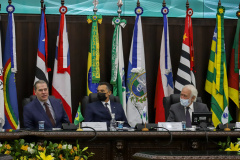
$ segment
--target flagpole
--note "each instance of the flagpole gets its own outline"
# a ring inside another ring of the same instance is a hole
[[[121,11],[122,4],[123,6],[122,0],[118,0],[118,3],[117,4],[119,8],[117,12],[118,14],[119,19],[120,18],[122,10]]]
[[[218,5],[219,6],[221,6],[221,0],[219,0]]]
[[[41,5],[41,11],[44,7],[43,3],[44,5],[44,0],[42,0],[40,1]]]
[[[99,0],[93,0],[94,9],[93,10],[95,16],[97,12],[98,11],[97,6],[99,2],[97,1]]]
[[[137,3],[137,7],[140,7],[140,1],[138,0]]]

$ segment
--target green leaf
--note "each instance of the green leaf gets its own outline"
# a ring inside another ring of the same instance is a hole
[[[82,151],[86,151],[88,148],[89,147],[85,147]]]

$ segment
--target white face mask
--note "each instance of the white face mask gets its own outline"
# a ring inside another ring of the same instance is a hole
[[[189,106],[190,102],[189,103],[189,99],[181,99],[180,97],[180,102],[182,106],[186,107]]]

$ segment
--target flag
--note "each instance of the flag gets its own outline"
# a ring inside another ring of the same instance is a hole
[[[148,120],[147,115],[147,109],[146,105],[143,109],[142,114],[142,119],[144,124],[147,123],[147,118]]]
[[[18,106],[17,97],[16,84],[15,73],[17,72],[16,53],[16,47],[15,26],[14,17],[13,13],[15,9],[13,5],[9,5],[7,6],[8,16],[8,21],[6,37],[5,44],[5,48],[3,56],[3,68],[4,66],[3,73],[3,82],[4,102],[5,121],[5,125],[2,127],[5,129],[12,129],[16,130],[19,126],[19,119]]]
[[[79,103],[79,105],[74,121],[75,126],[76,125],[80,123],[80,122],[84,120],[84,118],[81,113],[81,106]]]
[[[205,85],[205,89],[210,95],[211,93],[211,110],[213,114],[212,118],[214,125],[215,126],[216,126],[221,123],[225,124],[227,122],[231,121],[232,119],[229,113],[228,108],[228,84],[226,66],[226,57],[224,39],[224,14],[225,10],[223,6],[219,6],[218,9],[217,16],[216,21],[217,19],[216,26],[214,32],[209,62],[206,81]]]
[[[192,84],[196,87],[195,77],[194,72],[195,72],[194,67],[194,53],[193,40],[193,36],[192,21],[191,17],[193,14],[193,10],[190,8],[188,8],[186,14],[185,23],[185,27],[183,39],[182,48],[182,52],[176,78],[175,85],[174,93],[176,94],[180,94],[182,89],[184,85],[191,84]]]
[[[229,98],[235,103],[239,110],[239,71],[240,65],[239,61],[240,49],[240,10],[238,10],[236,16],[237,14],[238,19],[236,31],[233,45],[231,55],[229,72],[228,79],[229,83],[228,86],[229,94]],[[240,116],[239,114],[237,117],[237,120],[235,121],[240,121]],[[240,113],[240,111],[238,111],[238,114]]]
[[[61,15],[60,16],[59,31],[57,39],[55,60],[54,65],[53,79],[52,86],[52,93],[56,98],[61,99],[64,108],[68,116],[70,122],[72,122],[72,112],[71,105],[72,107],[71,100],[71,84],[70,63],[70,56],[68,38],[68,37],[65,14],[67,11],[67,7],[61,5],[60,10]]]
[[[48,45],[47,30],[47,26],[45,14],[45,9],[42,9],[41,14],[41,20],[39,29],[38,46],[37,56],[36,65],[36,70],[34,83],[39,80],[44,80],[48,85],[48,71],[50,71],[50,68],[47,67],[48,51]]]
[[[156,110],[155,123],[161,122],[165,122],[165,111],[163,105],[163,97],[171,96],[169,95],[173,94],[173,92],[174,84],[173,86],[173,81],[172,68],[170,55],[169,38],[169,34],[168,23],[167,14],[169,13],[169,9],[167,7],[163,7],[162,9],[163,19],[163,28],[161,45],[160,54],[160,59],[159,63],[157,79],[155,97],[155,104],[154,106]]]
[[[2,57],[2,53],[1,38],[1,27],[0,29],[0,119],[2,122],[2,126],[4,125],[5,121],[4,106],[4,100],[3,85],[3,70]],[[0,18],[1,20],[1,16]]]
[[[113,94],[114,96],[118,96],[123,107],[125,113],[126,115],[126,89],[125,80],[124,61],[123,51],[122,38],[122,27],[124,28],[126,25],[126,21],[127,20],[116,17],[114,19],[113,17],[112,23],[114,26],[115,27],[113,36],[112,45],[112,61],[111,80],[110,82],[113,86]]]
[[[100,56],[99,47],[99,40],[98,27],[98,23],[101,24],[102,22],[102,16],[100,15],[94,15],[90,16],[87,16],[87,20],[88,24],[92,23],[92,27],[91,31],[89,53],[88,53],[87,78],[87,95],[89,95],[91,93],[97,93],[97,90],[98,84],[100,80],[100,65],[99,60]]]
[[[137,123],[142,123],[141,113],[144,108],[144,106],[148,107],[147,91],[146,74],[145,65],[145,61],[144,48],[142,31],[141,14],[143,13],[143,9],[140,6],[135,9],[136,17],[133,36],[131,47],[128,66],[127,79],[127,118],[130,125],[130,126],[134,127]]]

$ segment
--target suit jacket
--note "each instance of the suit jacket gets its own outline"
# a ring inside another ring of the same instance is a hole
[[[103,105],[101,101],[98,101],[94,102],[87,104],[85,111],[85,120],[83,121],[88,122],[107,122],[107,126],[109,127],[110,126],[111,116],[109,113],[108,109]],[[121,104],[116,102],[110,101],[111,109],[112,113],[115,113],[115,117],[116,121],[124,121],[124,126],[126,127],[130,127],[126,118],[123,108]]]
[[[43,107],[37,98],[31,102],[24,106],[23,113],[24,124],[25,128],[32,129],[38,129],[38,121],[45,121],[44,126],[45,129],[51,129],[53,128],[52,124]],[[55,120],[56,124],[55,128],[60,128],[62,127],[62,123],[69,123],[69,120],[67,115],[63,107],[62,102],[58,99],[53,98],[49,98],[50,103],[53,108],[55,115]]]
[[[171,105],[169,112],[169,116],[168,117],[167,122],[179,122],[186,121],[185,108],[180,103],[176,103],[176,104]],[[193,102],[194,113],[195,112],[209,112],[209,109],[208,109],[206,104],[201,103],[197,102]]]

